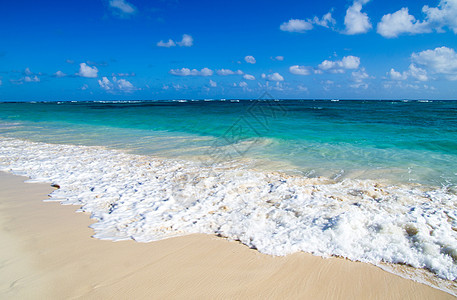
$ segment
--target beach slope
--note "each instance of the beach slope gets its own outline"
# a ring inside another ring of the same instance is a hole
[[[47,184],[36,184],[24,183],[25,178],[0,172],[0,298],[12,299],[62,298],[109,299],[162,299],[166,298],[181,299],[263,298],[343,299],[454,299],[451,295],[422,284],[391,274],[371,265],[334,258],[325,259],[302,253],[281,257],[274,257],[262,254],[239,243],[208,235],[192,235],[148,243],[103,241],[91,238],[92,230],[88,227],[92,222],[85,213],[75,213],[76,206],[63,206],[58,203],[42,202],[53,189]]]

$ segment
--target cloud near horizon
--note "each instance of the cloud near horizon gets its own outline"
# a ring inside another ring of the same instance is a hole
[[[117,79],[116,77],[112,77],[112,78],[111,82],[107,77],[102,77],[102,79],[98,81],[99,86],[103,89],[108,92],[114,92],[118,91],[125,92],[131,92],[137,89],[132,85],[132,83],[124,79]]]
[[[360,58],[355,56],[349,55],[351,56],[346,56],[341,59],[342,60],[335,61],[325,60],[320,64],[318,65],[318,69],[324,71],[332,73],[344,73],[346,69],[356,69],[359,67],[360,63]]]
[[[214,73],[211,69],[207,68],[204,68],[200,70],[200,71],[196,69],[182,68],[180,69],[172,69],[168,72],[171,74],[177,76],[210,76],[214,74]]]
[[[89,66],[85,63],[80,63],[80,68],[78,73],[75,74],[82,77],[91,78],[96,78],[98,75],[98,71],[97,67],[91,67]]]

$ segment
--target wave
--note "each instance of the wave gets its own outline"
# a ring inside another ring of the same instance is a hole
[[[81,210],[91,213],[91,217],[98,221],[92,225],[96,238],[115,240],[133,239],[140,242],[148,242],[176,236],[197,233],[215,234],[240,242],[265,254],[282,255],[303,251],[322,256],[337,256],[378,265],[385,263],[398,263],[426,269],[443,279],[452,280],[457,279],[457,195],[451,187],[432,188],[419,185],[389,185],[371,180],[345,179],[339,182],[326,178],[309,178],[276,172],[256,171],[239,164],[223,163],[206,166],[200,163],[129,154],[119,151],[96,147],[38,143],[8,138],[0,138],[0,170],[28,176],[33,181],[54,183],[61,187],[51,194],[49,200],[81,206]]]

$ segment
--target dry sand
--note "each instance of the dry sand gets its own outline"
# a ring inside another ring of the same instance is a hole
[[[452,299],[450,295],[425,285],[401,278],[370,265],[337,258],[325,259],[302,253],[281,257],[264,255],[241,244],[208,235],[193,235],[144,244],[132,241],[116,242],[97,240],[91,237],[92,231],[88,226],[92,223],[87,214],[75,213],[76,206],[63,206],[57,203],[42,202],[53,189],[47,184],[27,184],[22,182],[27,178],[10,175],[0,172],[0,299],[70,299],[74,298],[93,299],[171,299],[279,298],[307,299]]]

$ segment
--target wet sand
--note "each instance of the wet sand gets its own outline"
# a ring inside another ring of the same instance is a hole
[[[11,299],[65,298],[108,299],[223,299],[230,298],[329,299],[455,299],[451,295],[423,284],[402,278],[371,265],[338,258],[325,259],[300,252],[284,257],[275,257],[262,254],[239,243],[208,235],[192,235],[148,243],[103,241],[91,238],[92,230],[88,227],[92,222],[87,214],[75,212],[76,206],[63,206],[58,203],[41,201],[54,189],[48,184],[24,183],[25,178],[0,172],[0,298]]]

